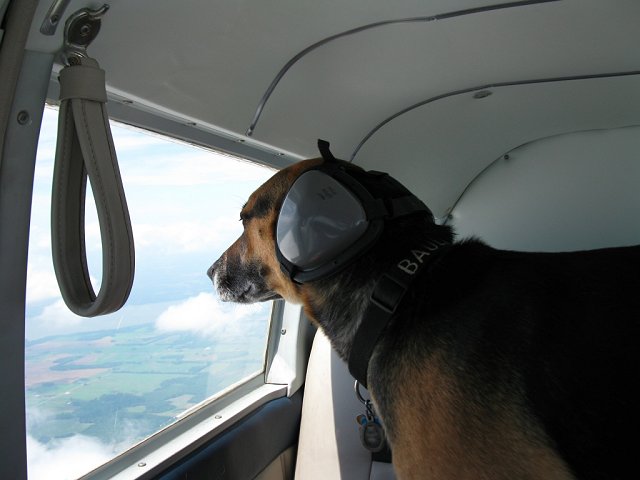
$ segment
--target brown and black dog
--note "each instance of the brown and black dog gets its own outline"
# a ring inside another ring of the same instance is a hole
[[[640,247],[630,247],[566,253],[526,253],[496,250],[475,239],[454,243],[450,227],[437,225],[429,215],[410,215],[387,222],[377,242],[340,272],[319,280],[298,284],[282,271],[276,255],[275,227],[284,196],[300,174],[324,162],[314,158],[281,170],[251,195],[241,214],[245,232],[208,270],[222,300],[247,303],[278,298],[303,305],[307,316],[326,333],[338,354],[347,361],[353,340],[378,278],[395,265],[401,252],[410,251],[419,242],[453,242],[415,281],[377,343],[368,368],[368,385],[392,448],[395,471],[401,479],[617,479],[637,477],[636,457],[640,441],[637,384],[640,368]],[[345,162],[343,169],[358,168]]]

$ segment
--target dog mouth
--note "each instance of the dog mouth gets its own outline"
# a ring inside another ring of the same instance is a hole
[[[221,265],[217,262],[207,272],[220,298],[224,302],[230,302],[246,304],[269,301],[282,298],[281,296],[267,287],[266,283],[257,266],[247,266],[235,275],[230,275],[225,265]]]
[[[223,302],[229,302],[247,304],[270,301],[283,298],[279,294],[272,292],[255,292],[253,288],[250,287],[239,294],[222,289],[218,289],[218,295]]]
[[[232,295],[227,299],[225,295],[220,294],[223,301],[232,301],[232,302],[249,304],[250,303],[264,302],[283,298],[279,294],[269,291],[261,291],[253,284],[251,284],[246,287],[244,291],[238,295]]]

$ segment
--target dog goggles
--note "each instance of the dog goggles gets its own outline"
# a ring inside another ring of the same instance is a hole
[[[383,230],[385,221],[401,216],[422,212],[433,218],[430,209],[398,182],[385,173],[372,171],[368,172],[349,168],[347,163],[336,160],[331,153],[327,142],[319,140],[318,145],[325,162],[318,166],[304,172],[294,181],[283,202],[276,225],[276,252],[282,269],[295,282],[302,283],[326,277],[337,272],[364,253],[376,242]]]

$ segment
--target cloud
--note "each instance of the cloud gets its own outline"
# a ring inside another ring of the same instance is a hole
[[[49,252],[44,253],[36,247],[29,245],[34,251],[30,251],[27,274],[27,303],[41,301],[54,298],[61,298],[61,296],[54,270],[53,261]],[[97,277],[94,274],[90,264],[89,277],[95,292],[99,291],[101,284],[101,265],[96,269]],[[101,260],[101,256],[96,256],[96,260]],[[90,256],[88,260],[93,260]]]
[[[273,175],[274,170],[243,159],[193,145],[150,132],[120,124],[112,121],[111,127],[125,190],[137,187],[187,186],[202,185],[224,185],[230,182],[242,182],[253,184],[252,190]],[[45,108],[39,142],[36,169],[36,177],[42,181],[47,181],[49,189],[55,155],[57,128],[57,109]]]
[[[33,318],[33,322],[39,322],[48,324],[51,327],[58,329],[65,329],[79,325],[87,319],[74,314],[70,311],[62,299],[60,299],[45,307],[44,308],[41,314]]]
[[[81,324],[89,322],[87,318],[79,316],[71,312],[58,293],[58,300],[44,307],[42,311],[39,315],[27,319],[28,324],[41,328],[45,328],[49,331],[55,331],[59,334],[69,333],[71,331],[76,331]],[[100,317],[104,326],[105,322],[104,319],[111,316]],[[93,277],[91,282],[95,285]]]
[[[212,293],[201,293],[196,296],[169,307],[158,316],[155,323],[156,328],[161,331],[187,331],[204,335],[211,336],[240,334],[247,328],[246,321],[256,317],[263,318],[269,315],[270,304],[260,304],[242,305],[220,302]]]
[[[54,161],[57,138],[58,108],[48,107],[44,109],[37,151],[38,164],[45,162],[49,163],[48,168],[52,168],[52,162]],[[38,170],[38,166],[37,164],[36,170]]]
[[[28,304],[60,297],[60,293],[56,277],[52,269],[43,270],[35,270],[30,261],[27,277],[27,281],[26,300]]]
[[[210,222],[205,222],[198,220],[190,220],[165,223],[137,223],[133,225],[133,232],[137,248],[157,248],[163,252],[184,252],[188,253],[197,252],[207,252],[224,251],[243,231],[235,215],[224,218],[220,217]]]
[[[70,480],[78,478],[103,464],[142,441],[152,433],[147,429],[128,421],[118,423],[117,439],[107,443],[96,437],[85,435],[80,433],[64,438],[52,438],[46,442],[39,441],[36,437],[36,432],[47,432],[51,427],[51,422],[55,420],[57,415],[54,411],[30,405],[27,409],[27,452],[28,474],[29,480]]]
[[[199,150],[187,146],[169,147],[169,152],[166,147],[153,147],[142,154],[137,154],[136,162],[122,162],[121,166],[124,188],[157,186],[224,185],[230,182],[248,182],[253,183],[255,188],[272,176],[274,170],[211,151]]]
[[[138,153],[142,149],[147,149],[151,147],[162,147],[166,145],[168,138],[145,130],[111,121],[111,128],[115,146],[117,153],[122,153],[127,154],[133,152]]]
[[[119,453],[115,447],[106,445],[95,438],[82,435],[78,435],[44,444],[27,435],[28,476],[30,480],[58,480],[75,479],[85,474],[106,462]]]

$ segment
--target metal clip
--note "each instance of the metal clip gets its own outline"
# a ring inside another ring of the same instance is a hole
[[[102,16],[109,10],[109,5],[105,4],[97,10],[92,10],[87,8],[79,10],[70,16],[65,24],[64,45],[64,55],[69,65],[77,64],[81,58],[88,58],[87,48],[97,36],[100,30]]]
[[[355,395],[356,393],[356,398],[365,406],[368,400],[364,398],[360,390],[360,382],[357,380],[355,380],[354,387]]]

